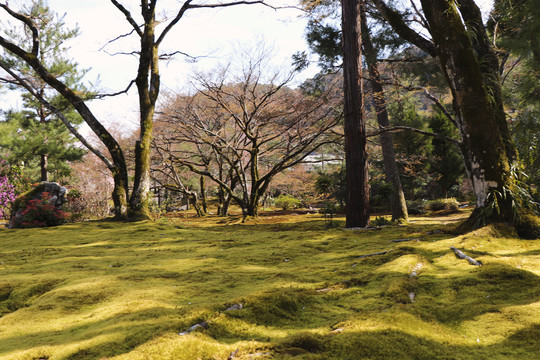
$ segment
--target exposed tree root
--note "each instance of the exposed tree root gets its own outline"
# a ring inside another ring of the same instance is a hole
[[[461,251],[457,249],[453,246],[449,247],[452,249],[458,258],[467,260],[471,265],[479,266],[483,265],[481,261],[476,260],[468,256]]]

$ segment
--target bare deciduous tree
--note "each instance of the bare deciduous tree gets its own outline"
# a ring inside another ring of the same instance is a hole
[[[265,4],[262,0],[216,1],[215,3],[201,0],[187,0],[180,2],[178,8],[172,10],[162,19],[156,19],[158,0],[140,0],[140,15],[129,11],[119,0],[111,0],[112,5],[119,11],[132,28],[130,33],[119,37],[136,36],[139,42],[138,48],[129,54],[138,56],[138,68],[136,76],[122,93],[127,92],[132,85],[136,85],[138,92],[140,116],[140,135],[135,144],[135,165],[134,182],[130,193],[127,164],[124,153],[118,142],[89,108],[79,93],[51,71],[39,58],[42,47],[40,22],[45,20],[30,16],[24,7],[15,11],[6,1],[0,2],[0,7],[9,16],[21,24],[25,29],[26,40],[22,41],[7,36],[0,36],[0,46],[4,49],[20,59],[33,69],[38,77],[54,89],[72,105],[108,150],[109,157],[91,146],[74,128],[70,128],[85,145],[105,163],[113,175],[114,181],[113,197],[116,216],[122,218],[145,218],[149,216],[150,168],[150,145],[152,137],[154,113],[160,89],[160,77],[159,66],[160,54],[159,50],[165,38],[189,10],[209,8],[220,8],[238,5]],[[10,73],[17,82],[28,90],[32,88],[24,77],[17,74],[17,69],[10,68],[9,64],[3,64],[2,68]],[[70,127],[69,121],[56,109],[51,106],[39,93],[31,93],[45,106],[49,108]]]
[[[334,84],[328,83],[325,91],[317,96],[310,96],[288,86],[292,79],[292,73],[280,78],[279,72],[272,73],[265,62],[266,54],[260,51],[257,56],[244,58],[245,62],[238,73],[233,72],[230,65],[210,74],[197,74],[195,78],[196,92],[192,95],[181,95],[167,105],[158,121],[167,125],[162,127],[165,131],[159,133],[154,144],[158,152],[166,153],[169,160],[217,183],[226,194],[242,207],[245,216],[256,216],[260,200],[263,196],[274,176],[284,170],[301,163],[303,159],[323,145],[335,140],[330,130],[337,126],[340,119],[339,111],[335,107],[339,100],[333,91]]]

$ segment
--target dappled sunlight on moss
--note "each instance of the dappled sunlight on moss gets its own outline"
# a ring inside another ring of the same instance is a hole
[[[466,213],[411,219],[412,223],[375,229],[346,230],[342,228],[327,229],[320,215],[269,215],[245,222],[209,216],[204,218],[172,219],[168,225],[146,221],[133,223],[90,222],[43,229],[0,230],[0,359],[185,359],[225,359],[236,349],[235,359],[267,358],[278,359],[417,359],[540,358],[540,240],[519,240],[504,227],[492,226],[457,236],[448,231]],[[449,246],[454,246],[484,263],[481,268],[455,257]],[[208,325],[189,332],[190,327],[203,322]],[[226,310],[237,303],[242,305],[240,309]]]

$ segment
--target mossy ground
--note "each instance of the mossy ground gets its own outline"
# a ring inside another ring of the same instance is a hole
[[[491,226],[457,237],[448,232],[467,212],[437,217],[412,218],[410,224],[374,230],[329,229],[320,215],[280,215],[262,216],[242,224],[239,218],[169,218],[166,224],[143,222],[131,223],[91,222],[41,229],[0,230],[0,359],[172,359],[227,359],[234,350],[236,359],[540,359],[540,240],[521,240],[503,226]],[[455,257],[449,246],[454,246],[485,264],[476,268]],[[178,334],[203,321],[209,325],[182,336]],[[227,307],[240,303],[243,309],[226,311]],[[391,242],[397,239],[418,239],[413,241]],[[381,255],[362,256],[387,251]]]

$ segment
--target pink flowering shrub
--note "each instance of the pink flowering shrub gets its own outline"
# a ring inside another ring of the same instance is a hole
[[[13,177],[14,173],[5,160],[1,160],[0,163],[0,219],[9,218],[10,214],[11,206],[17,195],[16,186],[13,182]]]
[[[15,187],[14,185],[10,184],[9,180],[7,176],[1,176],[0,179],[0,219],[7,218],[9,217],[11,205],[16,198]]]
[[[0,219],[8,219],[11,213],[12,205],[18,195],[30,189],[30,184],[29,179],[24,179],[22,175],[22,170],[19,166],[11,165],[5,160],[0,160]],[[2,157],[6,157],[5,153]]]
[[[41,198],[27,201],[22,212],[22,218],[17,221],[16,227],[28,228],[35,227],[39,227],[54,226],[62,224],[70,217],[69,213],[63,211],[50,203],[50,195],[46,192],[44,192]]]

